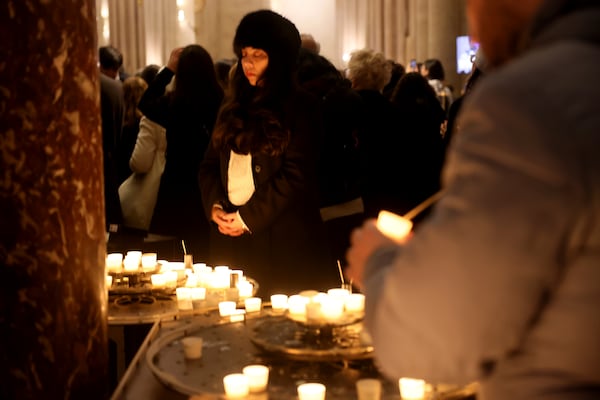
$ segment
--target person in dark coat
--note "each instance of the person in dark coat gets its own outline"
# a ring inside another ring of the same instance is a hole
[[[111,46],[104,46],[99,48],[100,78],[100,94],[103,146],[104,185],[105,197],[105,219],[107,231],[115,231],[117,226],[121,224],[123,219],[118,192],[119,183],[117,161],[117,150],[120,140],[124,117],[124,98],[122,82],[117,79],[119,69],[123,61],[122,56],[118,49]]]
[[[277,292],[292,293],[306,289],[326,289],[340,284],[335,263],[329,256],[319,212],[318,187],[316,173],[321,125],[317,98],[297,87],[293,77],[300,44],[300,36],[294,24],[280,15],[268,10],[260,10],[246,15],[237,28],[233,44],[238,61],[229,92],[219,114],[208,150],[200,169],[199,180],[206,214],[214,224],[211,240],[211,262],[243,269],[247,275],[257,280],[260,286],[259,294],[265,296]]]
[[[223,91],[217,79],[213,61],[209,53],[200,45],[190,45],[173,50],[166,68],[160,71],[145,92],[139,104],[139,108],[146,117],[165,127],[167,140],[166,163],[161,181],[156,205],[150,227],[150,232],[174,237],[185,242],[187,251],[193,255],[193,259],[203,263],[208,258],[209,223],[204,214],[197,176],[199,166],[203,158],[223,95]],[[173,91],[165,90],[174,77]],[[182,258],[183,249],[174,257]]]

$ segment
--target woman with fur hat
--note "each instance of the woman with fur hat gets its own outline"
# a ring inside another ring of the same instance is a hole
[[[301,41],[299,33],[293,23],[277,13],[265,9],[246,14],[237,28],[233,45],[238,60],[228,94],[220,110],[208,150],[200,169],[199,178],[205,211],[215,228],[211,235],[211,263],[228,265],[241,268],[258,281],[261,295],[265,296],[277,292],[291,293],[305,289],[325,289],[337,284],[336,268],[323,239],[323,228],[319,213],[316,168],[318,156],[321,125],[317,99],[295,86],[294,74]]]

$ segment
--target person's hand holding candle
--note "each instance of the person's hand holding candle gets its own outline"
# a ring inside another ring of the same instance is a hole
[[[345,273],[348,279],[357,287],[361,289],[363,285],[363,277],[365,265],[368,258],[375,250],[383,246],[395,243],[393,240],[386,236],[377,228],[375,219],[370,219],[365,221],[362,227],[356,229],[352,232],[350,240],[350,246],[346,254],[346,259],[348,263]]]
[[[346,270],[346,274],[350,281],[359,288],[362,288],[364,270],[367,259],[377,248],[394,243],[400,244],[406,242],[410,237],[413,224],[411,220],[396,214],[382,210],[379,215],[377,220],[372,219],[366,220],[362,227],[354,230],[350,239],[351,245],[347,252],[346,257],[349,265]]]

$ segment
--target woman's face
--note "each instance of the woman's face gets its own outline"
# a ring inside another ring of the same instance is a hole
[[[244,47],[242,50],[242,55],[241,62],[244,74],[252,86],[256,85],[259,79],[267,68],[269,60],[268,55],[264,50],[251,47]]]

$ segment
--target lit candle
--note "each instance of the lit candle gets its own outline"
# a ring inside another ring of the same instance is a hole
[[[132,250],[131,251],[127,251],[126,256],[127,257],[129,257],[141,259],[142,255],[142,251]]]
[[[239,296],[240,298],[244,298],[251,297],[253,294],[253,287],[252,283],[248,281],[244,278],[243,278],[237,283],[237,287],[239,291]]]
[[[335,296],[339,297],[344,298],[349,295],[350,295],[350,291],[348,289],[342,288],[332,288],[327,291],[327,294],[330,296]]]
[[[117,273],[121,271],[122,267],[123,258],[123,254],[119,253],[111,253],[107,255],[106,260],[106,267],[109,273],[110,272]]]
[[[249,384],[248,377],[240,373],[235,373],[227,375],[223,378],[223,382],[226,394],[228,398],[237,398],[247,396],[249,393]]]
[[[405,241],[412,229],[412,222],[409,220],[401,216],[388,211],[383,210],[379,212],[376,224],[377,228],[385,235],[396,242],[401,243]]]
[[[163,274],[152,274],[151,277],[151,281],[153,288],[164,288],[166,284],[166,276]]]
[[[244,300],[244,303],[246,312],[257,312],[261,310],[262,301],[261,298],[257,297],[249,297]]]
[[[157,253],[143,253],[141,257],[142,270],[145,271],[152,271],[156,268],[157,262]]]
[[[212,268],[208,267],[207,267],[206,263],[195,263],[192,265],[192,269],[194,273],[197,273],[206,269],[212,270]]]
[[[176,294],[178,306],[178,310],[193,310],[193,305],[191,295],[190,288],[182,287],[178,287],[180,288],[176,288]]]
[[[266,390],[268,384],[269,372],[269,368],[264,365],[249,365],[244,367],[242,371],[244,375],[248,378],[249,386],[249,391],[254,393],[262,392]]]
[[[310,300],[306,297],[299,295],[293,295],[288,298],[288,307],[290,314],[293,314],[297,316],[306,316],[306,306]]]
[[[123,267],[124,271],[129,272],[134,272],[138,270],[140,265],[140,259],[135,257],[126,256],[123,260]]]
[[[270,296],[272,309],[274,311],[282,312],[286,310],[287,306],[287,304],[288,296],[284,294],[275,294]]]
[[[232,301],[222,301],[218,304],[220,316],[223,317],[230,316],[236,308],[236,302]]]
[[[365,295],[360,293],[353,293],[348,296],[344,299],[345,311],[352,313],[363,313],[365,306]]]
[[[299,400],[324,400],[325,398],[326,389],[325,385],[318,383],[305,383],[300,385],[299,385],[297,389]]]
[[[420,379],[416,379],[403,377],[399,379],[399,387],[401,398],[405,400],[420,400],[424,399],[425,395],[425,381]]]
[[[177,271],[167,271],[162,274],[165,278],[165,287],[170,288],[176,288],[177,286],[178,275]]]
[[[326,321],[333,322],[337,320],[343,316],[344,308],[344,300],[336,296],[331,296],[327,295],[327,298],[323,298],[321,301],[321,312],[323,317]]]
[[[185,286],[190,288],[194,288],[198,286],[198,281],[197,277],[193,272],[186,270],[187,280],[186,278]]]
[[[108,274],[105,278],[106,287],[109,288],[112,286],[113,278],[113,276],[109,275]]]
[[[321,303],[317,302],[310,302],[305,305],[306,312],[306,316],[307,322],[312,323],[316,323],[321,321],[323,317],[322,313],[321,312]]]
[[[230,321],[233,322],[240,322],[244,321],[245,317],[245,310],[239,309],[234,309],[230,314]]]

